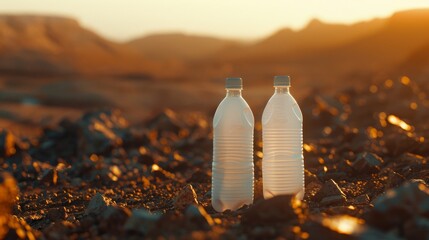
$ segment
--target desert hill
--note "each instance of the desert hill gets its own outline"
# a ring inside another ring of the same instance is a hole
[[[0,73],[17,74],[37,73],[50,74],[93,74],[110,75],[151,76],[156,78],[168,76],[168,79],[180,78],[193,82],[192,74],[198,74],[200,79],[218,78],[217,74],[209,75],[217,70],[221,74],[234,74],[256,79],[261,79],[276,74],[291,74],[305,82],[313,82],[316,78],[319,85],[339,80],[360,78],[380,74],[386,74],[393,68],[399,65],[405,65],[408,58],[419,60],[419,49],[429,44],[429,10],[423,9],[399,12],[386,19],[376,19],[349,25],[324,23],[314,18],[303,30],[283,29],[253,44],[246,44],[234,41],[204,36],[185,35],[177,33],[152,35],[132,40],[127,43],[115,43],[83,27],[76,21],[69,18],[49,16],[15,15],[0,15]]]
[[[259,63],[289,61],[298,58],[304,58],[309,56],[312,52],[344,44],[352,41],[360,37],[371,34],[381,29],[386,20],[376,19],[371,21],[358,23],[351,25],[324,23],[314,18],[303,30],[295,31],[288,28],[280,30],[272,35],[265,38],[253,45],[246,48],[242,48],[234,52],[223,52],[227,59],[239,61]]]
[[[50,16],[22,15],[2,15],[0,18],[0,70],[2,73],[19,74],[76,74],[88,73],[95,74],[119,74],[131,72],[136,73],[150,73],[157,68],[156,64],[137,54],[127,47],[120,44],[107,40],[93,32],[83,27],[75,20],[69,18]]]
[[[420,9],[399,12],[386,19],[380,19],[348,25],[330,24],[314,20],[308,24],[306,28],[299,31],[293,31],[289,29],[282,30],[250,46],[244,46],[226,51],[220,52],[215,60],[219,64],[229,64],[231,69],[235,69],[234,73],[244,72],[251,81],[270,80],[273,74],[290,74],[298,80],[298,86],[302,89],[316,88],[334,89],[338,86],[348,87],[357,83],[363,79],[367,81],[379,78],[394,77],[394,74],[405,74],[397,72],[397,65],[406,65],[407,60],[412,56],[414,66],[413,71],[417,71],[416,67],[425,67],[417,61],[425,56],[420,49],[429,44],[429,9]]]
[[[178,33],[174,33],[170,34],[159,34],[151,35],[129,41],[128,45],[140,53],[150,58],[165,60],[171,59],[189,61],[201,60],[210,56],[222,50],[231,46],[239,45],[239,43],[235,41],[216,38],[212,37],[189,35]]]
[[[412,77],[416,77],[424,81],[425,82],[427,82],[427,77],[429,74],[429,43],[428,43],[415,51],[409,55],[409,57],[399,64],[397,66],[394,71],[398,74],[403,74],[408,75]]]
[[[357,40],[348,44],[328,49],[323,52],[316,54],[313,59],[313,63],[319,62],[326,67],[331,66],[343,69],[344,74],[349,73],[366,73],[369,75],[392,71],[395,66],[407,60],[409,56],[413,54],[421,48],[429,43],[429,32],[426,30],[429,29],[429,10],[414,10],[401,12],[395,14],[387,20],[385,26],[378,31],[370,35]]]

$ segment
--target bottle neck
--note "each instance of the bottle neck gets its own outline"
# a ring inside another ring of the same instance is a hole
[[[229,97],[240,97],[241,95],[242,90],[240,89],[226,89],[226,96]]]
[[[283,86],[279,87],[281,86],[276,86],[275,89],[275,93],[278,94],[288,94],[289,92],[290,87]]]

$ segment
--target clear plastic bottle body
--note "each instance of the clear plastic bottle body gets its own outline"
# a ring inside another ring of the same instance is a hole
[[[212,175],[212,206],[217,212],[222,212],[228,209],[235,210],[246,204],[251,204],[253,201],[253,187],[254,175],[253,152],[254,117],[252,112],[246,101],[242,98],[240,89],[227,89],[227,95],[220,104],[217,109],[213,121],[213,152]]]
[[[262,118],[263,146],[262,176],[263,178],[263,190],[264,198],[270,198],[277,195],[286,194],[297,194],[297,197],[302,199],[304,192],[304,165],[302,147],[302,125],[303,119],[301,111],[296,101],[290,93],[289,87],[275,87],[275,92],[265,107]]]

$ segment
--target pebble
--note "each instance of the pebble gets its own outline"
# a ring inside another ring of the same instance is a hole
[[[101,214],[101,213],[107,209],[107,206],[114,204],[114,203],[111,199],[104,196],[100,193],[96,193],[91,199],[85,211],[85,214],[90,215],[90,214],[97,215]]]
[[[422,184],[417,182],[406,182],[398,188],[389,190],[383,195],[374,200],[374,208],[370,211],[366,217],[368,222],[372,225],[384,230],[388,230],[405,224],[408,220],[418,218],[418,217],[429,216],[429,188]]]
[[[246,211],[244,213],[242,217],[242,223],[245,225],[257,225],[259,224],[264,225],[268,225],[279,222],[298,220],[304,218],[306,213],[307,209],[304,203],[297,199],[292,195],[280,195],[266,200],[262,200],[259,202],[253,205]]]
[[[197,195],[192,185],[191,184],[187,184],[180,192],[177,196],[174,201],[174,207],[177,209],[185,209],[188,205],[195,204],[199,204],[197,199]]]
[[[57,208],[53,208],[48,210],[47,215],[48,219],[52,221],[53,222],[59,221],[63,220],[67,218],[67,215],[65,207],[61,207]]]
[[[326,206],[344,203],[348,200],[347,199],[345,194],[338,185],[333,179],[331,179],[326,182],[323,185],[317,193],[314,198],[317,202],[318,201],[321,206]]]
[[[373,153],[365,152],[358,154],[355,160],[352,164],[352,168],[358,172],[359,173],[367,173],[378,172],[383,162],[383,159],[377,155]]]
[[[205,210],[202,206],[191,204],[186,208],[185,213],[185,217],[190,221],[201,227],[206,228],[207,228],[214,225],[214,222],[212,218]]]
[[[123,228],[127,231],[137,232],[143,235],[147,235],[156,225],[157,221],[161,218],[161,215],[156,213],[152,213],[144,209],[135,209],[137,210],[133,210],[131,215],[126,222]]]

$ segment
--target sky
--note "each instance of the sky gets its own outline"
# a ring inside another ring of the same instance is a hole
[[[429,8],[429,0],[264,0],[126,0],[1,0],[0,13],[19,14],[39,14],[68,16],[76,19],[84,26],[104,36],[117,41],[126,41],[139,37],[155,33],[178,32],[200,35],[208,35],[218,37],[245,40],[253,40],[265,37],[282,28],[288,27],[296,30],[302,28],[312,19],[316,18],[324,22],[333,23],[351,23],[373,19],[387,17],[397,11],[419,8]]]

